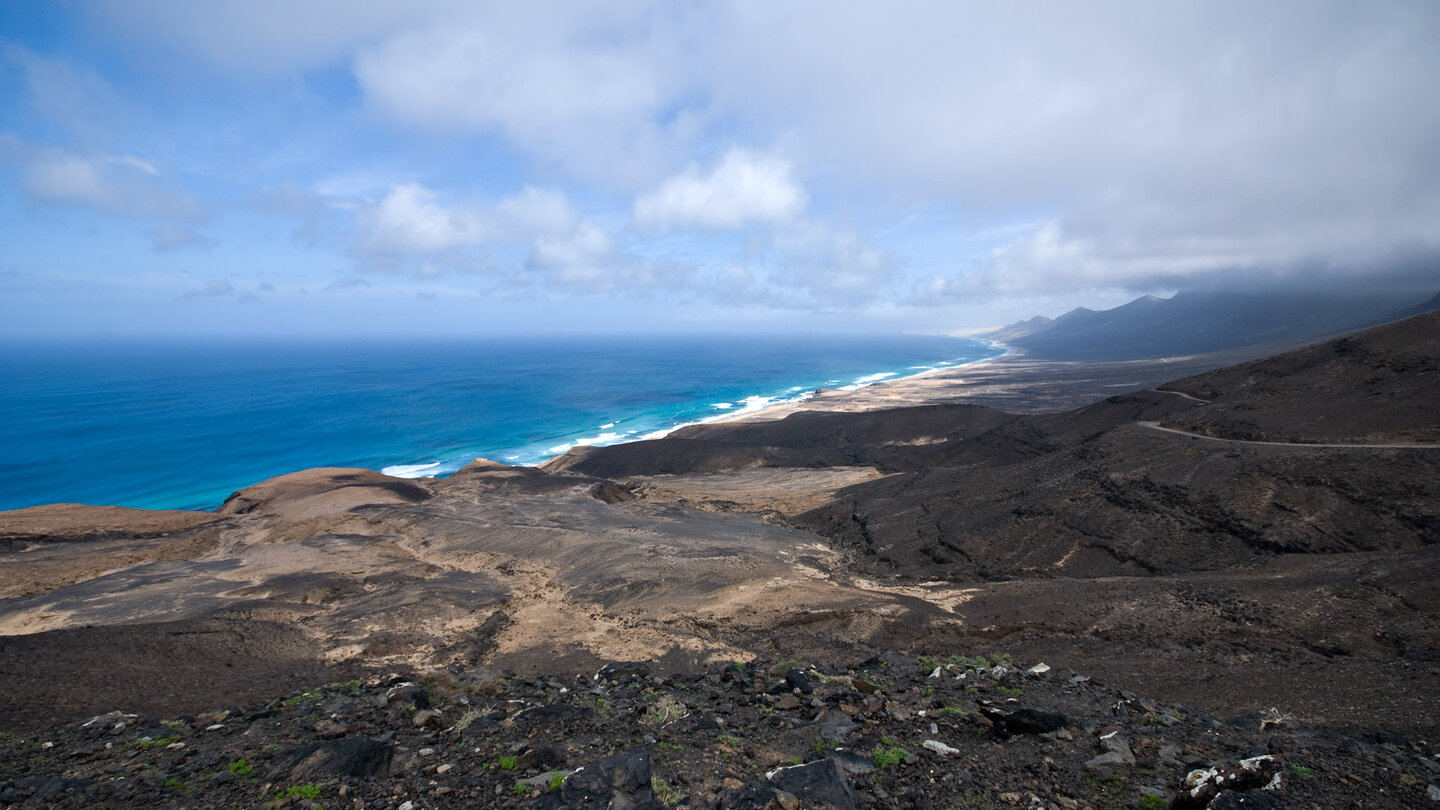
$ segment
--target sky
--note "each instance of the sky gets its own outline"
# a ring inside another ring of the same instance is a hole
[[[704,331],[961,332],[1082,306],[1111,307],[1143,294],[1265,285],[1434,293],[1440,284],[1440,2],[1375,0],[1054,2],[647,2],[640,0],[486,3],[427,0],[5,0],[0,14],[0,336],[469,334]]]

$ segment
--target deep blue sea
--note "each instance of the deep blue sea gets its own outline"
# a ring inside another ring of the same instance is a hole
[[[363,467],[406,476],[449,474],[476,457],[533,465],[578,444],[606,444],[651,436],[688,424],[803,397],[817,388],[855,386],[982,359],[1000,353],[987,342],[931,336],[841,337],[764,336],[704,337],[478,339],[284,343],[207,342],[0,343],[0,510],[66,501],[150,508],[215,508],[233,491],[279,474],[316,466]]]

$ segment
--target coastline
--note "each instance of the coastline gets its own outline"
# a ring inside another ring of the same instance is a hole
[[[1177,357],[1119,361],[1053,360],[1031,357],[1019,348],[992,341],[995,346],[1004,350],[1001,354],[950,367],[933,369],[900,378],[877,381],[853,390],[823,388],[798,401],[782,403],[747,413],[709,420],[701,424],[746,423],[780,420],[801,412],[860,412],[963,402],[1021,414],[1057,412],[1080,407],[1114,396],[1148,388],[1258,356],[1254,352],[1241,350]]]
[[[704,419],[688,422],[623,441],[602,445],[578,445],[574,446],[605,446],[665,438],[683,429],[697,426],[772,421],[803,411],[847,411],[854,412],[904,406],[908,404],[931,404],[931,401],[909,402],[900,405],[878,404],[891,401],[897,394],[876,393],[875,389],[897,385],[884,391],[896,391],[900,397],[912,396],[916,390],[923,391],[927,386],[917,385],[914,390],[903,387],[908,383],[939,377],[962,379],[955,376],[958,371],[1001,360],[1021,350],[993,341],[977,338],[970,338],[1003,350],[1001,354],[945,366],[928,368],[910,375],[896,376],[834,388],[819,388],[805,392],[792,399],[758,408],[718,414]],[[944,401],[954,401],[947,397]]]

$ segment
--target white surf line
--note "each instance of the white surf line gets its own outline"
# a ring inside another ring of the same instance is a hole
[[[1317,443],[1283,442],[1233,439],[1210,436],[1162,426],[1156,421],[1139,421],[1134,423],[1145,428],[1210,441],[1251,445],[1309,448],[1358,449],[1440,449],[1440,443]]]
[[[1156,388],[1149,389],[1158,393],[1175,395],[1202,404],[1210,405],[1212,401],[1199,398],[1182,392]]]

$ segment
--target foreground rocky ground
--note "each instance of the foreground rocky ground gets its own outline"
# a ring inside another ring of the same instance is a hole
[[[1315,732],[1276,710],[1220,719],[1199,708],[1159,703],[1078,674],[996,658],[932,659],[885,653],[850,666],[760,660],[665,675],[645,664],[612,663],[593,676],[516,675],[455,668],[319,686],[264,703],[216,708],[197,714],[139,716],[115,712],[37,734],[7,735],[0,742],[0,804],[23,807],[444,808],[860,808],[1177,808],[1418,807],[1440,802],[1440,761],[1429,742],[1396,734],[1344,736]]]

